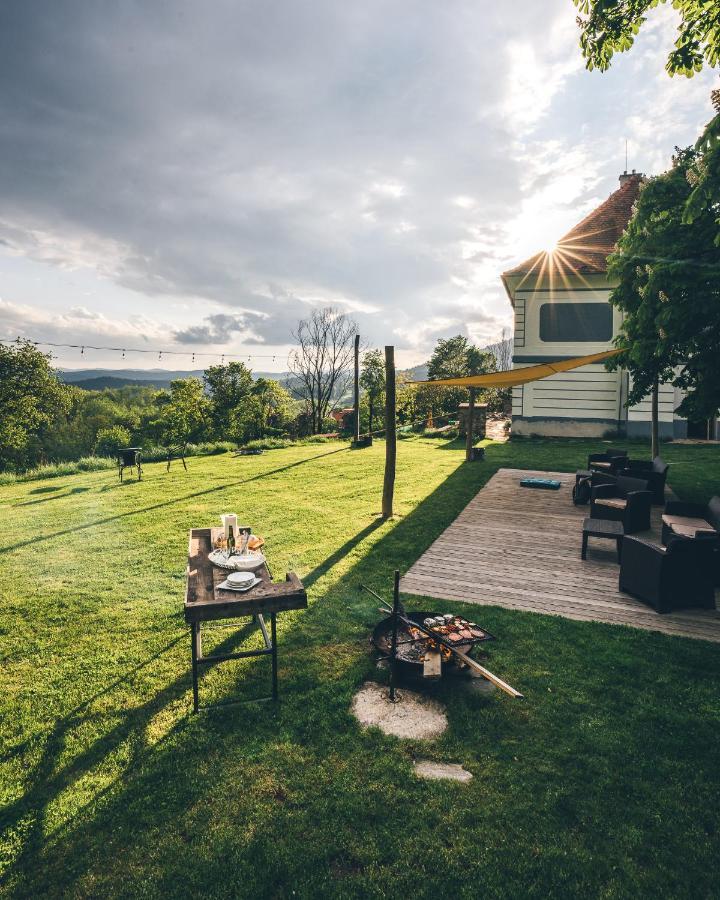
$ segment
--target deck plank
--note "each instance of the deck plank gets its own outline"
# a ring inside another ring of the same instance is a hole
[[[588,506],[574,507],[570,497],[575,478],[573,474],[509,469],[500,469],[402,578],[401,588],[405,593],[560,616],[571,619],[623,625],[720,643],[720,610],[685,610],[660,616],[642,602],[619,591],[614,542],[590,538],[587,561],[580,560],[582,519],[589,515]],[[520,487],[520,478],[537,476],[561,481],[560,491],[534,490]],[[651,531],[639,535],[659,541],[662,509],[653,506]]]

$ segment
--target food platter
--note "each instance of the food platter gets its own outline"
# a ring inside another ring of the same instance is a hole
[[[226,551],[217,549],[212,551],[208,554],[208,558],[212,564],[222,569],[229,571],[255,571],[265,564],[266,560],[264,554],[254,551],[243,554],[235,554],[228,557]]]

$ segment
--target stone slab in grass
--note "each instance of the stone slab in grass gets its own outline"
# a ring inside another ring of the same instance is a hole
[[[439,780],[446,779],[466,783],[470,781],[473,777],[471,773],[464,769],[461,765],[453,763],[443,763],[430,760],[416,760],[414,764],[414,773],[419,777],[432,780]]]
[[[366,682],[353,698],[352,712],[363,727],[377,726],[385,733],[399,738],[429,740],[438,736],[446,730],[448,722],[444,708],[437,702],[418,693],[403,689],[397,690],[398,701],[394,703],[389,700],[388,688],[373,682]]]

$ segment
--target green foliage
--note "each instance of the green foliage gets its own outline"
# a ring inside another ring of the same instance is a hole
[[[379,349],[373,349],[366,352],[363,357],[360,378],[360,387],[365,393],[367,400],[367,426],[364,430],[373,431],[376,426],[375,418],[378,411],[382,414],[381,405],[384,401],[386,380],[384,355]],[[362,411],[361,409],[361,423],[362,421]]]
[[[580,44],[588,69],[598,68],[603,71],[609,68],[614,53],[628,51],[633,45],[635,37],[646,21],[648,11],[668,0],[573,0],[581,14],[577,19],[581,32]],[[666,69],[670,75],[681,74],[691,77],[706,65],[716,68],[720,63],[720,5],[714,0],[671,0],[680,17],[675,45],[668,57]]]
[[[102,428],[98,431],[95,446],[95,452],[100,456],[112,456],[121,448],[129,446],[131,436],[128,429],[120,425],[113,425],[113,426]]]
[[[232,417],[251,394],[253,387],[252,371],[242,362],[233,361],[225,365],[212,366],[205,370],[203,378],[207,394],[210,400],[210,413],[214,434],[219,437],[229,436],[229,427]]]
[[[68,387],[60,382],[50,364],[50,356],[42,353],[30,342],[20,342],[10,346],[0,344],[0,470],[11,469],[20,471],[38,464],[44,456],[44,437],[52,427],[57,416],[67,412],[70,405],[71,392]]]
[[[616,344],[626,350],[608,363],[608,368],[627,367],[633,376],[633,385],[628,398],[628,406],[637,403],[649,393],[655,381],[671,381],[691,393],[680,410],[703,418],[714,414],[720,404],[720,379],[718,375],[717,336],[720,332],[720,251],[715,244],[715,212],[707,208],[689,223],[684,215],[691,188],[687,175],[698,163],[698,150],[677,150],[671,170],[648,181],[641,190],[635,213],[609,262],[609,276],[619,281],[609,301],[625,313]]]
[[[708,124],[695,145],[696,156],[692,164],[688,167],[687,178],[692,189],[686,203],[684,221],[692,225],[697,219],[705,218],[708,212],[715,214],[715,244],[720,246],[720,114],[718,114]],[[713,92],[715,107],[720,112],[720,90]]]
[[[203,383],[195,378],[172,380],[169,393],[165,392],[159,398],[161,405],[161,412],[158,420],[163,443],[167,445],[181,444],[198,439],[208,433],[210,418],[210,405],[203,389]]]

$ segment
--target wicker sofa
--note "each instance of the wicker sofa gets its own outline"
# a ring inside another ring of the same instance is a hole
[[[653,503],[660,505],[665,502],[665,487],[669,465],[664,462],[660,456],[656,456],[652,461],[627,460],[623,466],[618,471],[618,475],[646,480],[653,495]]]
[[[628,463],[628,450],[619,448],[609,448],[605,451],[589,454],[587,469],[592,470],[600,471],[611,474],[614,474]]]
[[[637,479],[619,476],[610,484],[600,484],[591,489],[590,518],[618,521],[623,524],[625,535],[648,530],[651,526],[650,519],[652,500],[652,494],[648,489],[647,482]]]
[[[635,537],[627,537],[623,539],[619,583],[620,590],[635,596],[651,606],[659,613],[667,613],[677,609],[697,607],[715,609],[714,588],[714,541],[700,538],[690,540],[672,535],[667,547],[659,546],[647,540]]]

